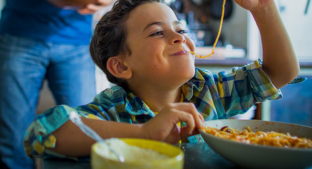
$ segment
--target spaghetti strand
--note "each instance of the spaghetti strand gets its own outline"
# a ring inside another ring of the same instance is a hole
[[[213,46],[212,52],[208,55],[204,56],[198,55],[194,52],[193,51],[189,51],[189,53],[193,54],[199,58],[206,58],[212,56],[214,53],[215,48],[220,36],[223,23],[224,16],[225,6],[226,0],[223,0],[222,12],[221,17],[220,24],[217,36]]]

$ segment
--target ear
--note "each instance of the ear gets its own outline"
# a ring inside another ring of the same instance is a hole
[[[132,74],[132,72],[130,68],[125,64],[124,63],[122,59],[121,60],[119,56],[116,56],[109,58],[107,62],[107,68],[110,73],[114,76],[118,78],[127,79],[131,78]]]

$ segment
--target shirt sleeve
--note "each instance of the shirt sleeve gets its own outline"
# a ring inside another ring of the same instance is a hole
[[[83,117],[91,119],[110,120],[108,115],[104,110],[102,105],[95,103],[97,102],[92,102],[92,103],[75,108],[75,109],[65,105],[60,105],[53,108],[46,110],[43,114],[37,115],[31,124],[28,128],[24,136],[24,140],[23,145],[27,156],[35,158],[66,158],[75,160],[79,160],[78,158],[68,157],[54,152],[47,148],[54,148],[57,141],[55,137],[52,133],[60,127],[69,120],[69,115],[72,110],[78,113],[80,117]]]
[[[280,90],[275,87],[271,81],[262,68],[262,60],[257,60],[252,63],[240,68],[233,68],[231,73],[220,72],[220,73],[214,75],[214,77],[221,102],[228,117],[233,116],[237,114],[244,113],[251,107],[256,103],[262,102],[266,100],[272,100],[281,98],[282,94]]]

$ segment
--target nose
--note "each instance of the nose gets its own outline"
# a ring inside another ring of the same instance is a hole
[[[186,43],[186,39],[185,39],[184,35],[174,32],[174,34],[172,36],[171,40],[171,44],[177,44]]]

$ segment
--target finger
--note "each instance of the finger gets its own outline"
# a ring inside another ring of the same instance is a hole
[[[173,143],[180,138],[180,130],[178,126],[177,127],[177,123],[184,119],[180,117],[184,115],[177,111],[172,110],[174,111],[169,111],[166,113],[161,113],[150,120],[143,125],[143,136],[144,134],[146,139],[147,138],[160,141],[164,141],[168,142]],[[173,135],[174,136],[170,137],[169,137],[172,133]],[[174,130],[172,129],[176,128],[179,130]],[[189,114],[185,113],[183,113],[187,115]],[[162,123],[162,125],[158,124]],[[178,139],[173,139],[176,138]]]
[[[95,12],[103,8],[105,6],[103,5],[89,4],[85,7],[90,11],[91,11]]]
[[[199,117],[202,123],[202,124],[201,128],[198,129],[203,129],[204,127],[204,119],[203,115],[199,113]]]
[[[200,116],[202,115],[197,111],[197,110],[194,104],[192,103],[176,103],[172,105],[175,109],[189,113],[193,115],[195,122],[196,127],[199,128],[203,128],[203,121]]]
[[[82,15],[85,15],[91,14],[95,13],[86,8],[82,8],[84,9],[79,9],[77,12]]]
[[[103,8],[104,6],[97,5],[93,4],[88,4],[85,8],[79,9],[78,12],[79,13],[83,15],[90,14],[92,14]]]
[[[203,120],[202,122],[200,115],[201,117],[201,115],[197,110],[194,104],[192,103],[179,103],[175,104],[176,107],[175,108],[180,110],[185,111],[192,114],[194,117],[196,125],[196,127],[200,128],[203,124]]]
[[[167,137],[164,141],[168,143],[173,144],[177,143],[181,138],[181,133],[180,129],[176,123]]]
[[[191,134],[187,133],[188,132],[186,128],[187,127],[182,127],[180,130],[181,135],[180,133],[181,140],[182,139],[184,139],[190,136],[199,134],[199,132],[197,128],[194,129]]]
[[[202,122],[204,122],[204,118],[202,114],[199,114],[199,118],[200,118]]]
[[[112,0],[97,0],[97,4],[101,4],[102,6],[106,6],[112,3],[114,1]]]
[[[188,134],[191,134],[195,127],[195,121],[193,115],[189,113],[182,111],[176,110],[171,111],[175,114],[173,115],[177,117],[179,121],[177,122],[181,121],[186,123],[188,125],[184,128],[187,128],[185,129]],[[175,123],[177,123],[176,121]]]

